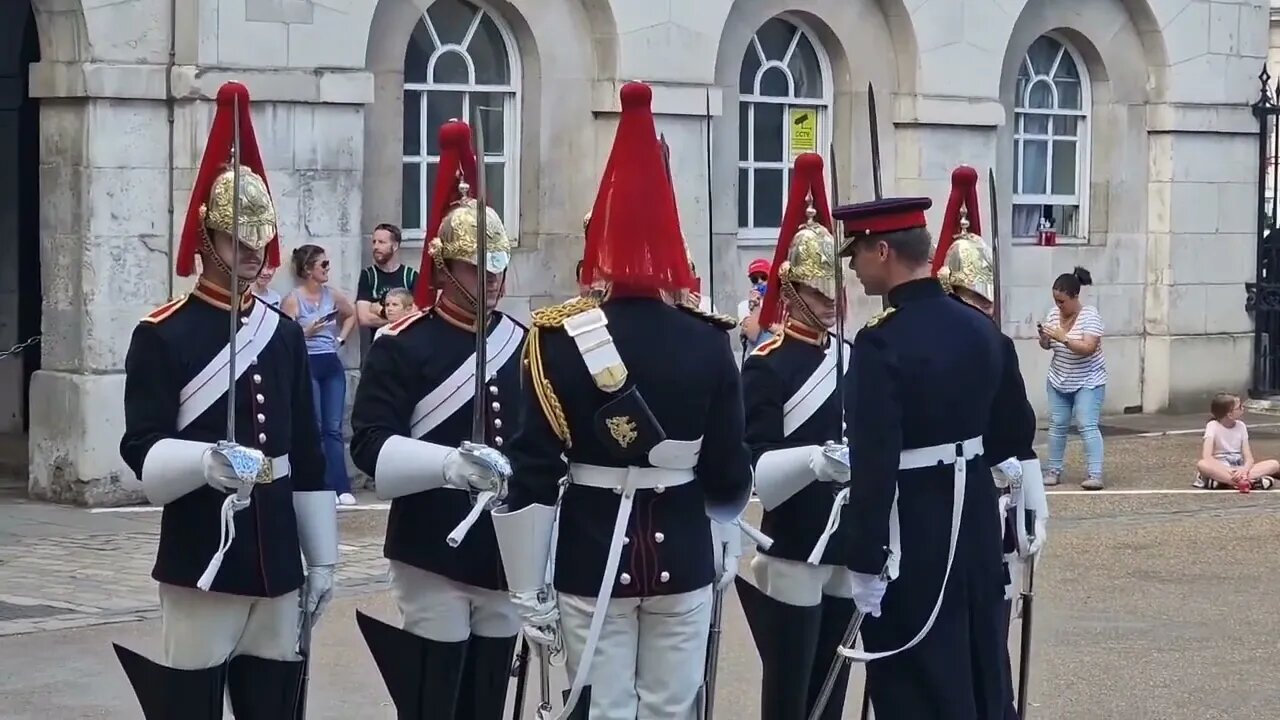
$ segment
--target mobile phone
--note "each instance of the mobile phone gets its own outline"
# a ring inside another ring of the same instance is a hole
[[[317,324],[324,324],[335,321],[339,315],[339,311],[336,309],[320,317],[316,321]]]

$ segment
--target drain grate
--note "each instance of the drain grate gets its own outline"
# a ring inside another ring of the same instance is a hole
[[[7,621],[50,617],[68,612],[64,609],[43,605],[21,605],[0,601],[0,621]]]

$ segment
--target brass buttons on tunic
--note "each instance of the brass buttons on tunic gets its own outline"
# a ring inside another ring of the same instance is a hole
[[[663,543],[665,539],[664,533],[660,532],[656,532],[654,535],[654,541],[657,543]]]
[[[265,433],[260,433],[258,436],[258,441],[261,443],[265,443],[267,439],[267,437]]]
[[[664,583],[669,581],[671,575],[666,571],[662,571],[659,576],[659,580]]]
[[[619,582],[624,585],[631,583],[631,576],[625,572],[620,575]]]

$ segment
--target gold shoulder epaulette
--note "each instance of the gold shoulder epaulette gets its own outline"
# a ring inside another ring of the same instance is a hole
[[[870,328],[876,327],[882,324],[896,312],[897,307],[889,307],[870,319],[867,323],[865,327]]]
[[[418,310],[398,319],[387,326],[382,335],[390,335],[394,336],[420,319],[427,316],[428,311]]]
[[[599,299],[588,297],[576,297],[563,303],[533,310],[531,314],[532,324],[534,328],[559,328],[563,327],[565,320],[580,313],[599,307]]]
[[[141,322],[154,324],[159,323],[168,318],[182,306],[191,297],[187,294],[184,294],[158,307],[141,319]]]
[[[783,335],[776,335],[758,346],[751,354],[753,356],[762,356],[767,355],[782,344],[784,337]]]
[[[723,314],[707,312],[698,307],[688,304],[682,303],[678,303],[676,307],[720,329],[729,330],[737,327],[738,322],[731,317]]]
[[[565,448],[571,447],[571,438],[566,416],[560,400],[546,374],[542,359],[541,327],[562,327],[564,318],[553,324],[545,325],[539,321],[539,313],[563,307],[573,302],[533,311],[533,323],[527,333],[523,353],[523,363],[527,369],[540,406],[546,419],[557,436],[564,444]],[[570,317],[577,312],[569,312],[565,317]],[[553,322],[549,318],[545,322]]]

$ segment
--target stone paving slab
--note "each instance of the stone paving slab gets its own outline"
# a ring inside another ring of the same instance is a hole
[[[150,575],[159,529],[132,532],[28,538],[0,546],[0,636],[132,621],[158,617],[159,609],[156,586]],[[336,576],[336,596],[357,595],[376,591],[387,583],[387,562],[382,556],[382,536],[365,535],[340,544],[340,561]]]

